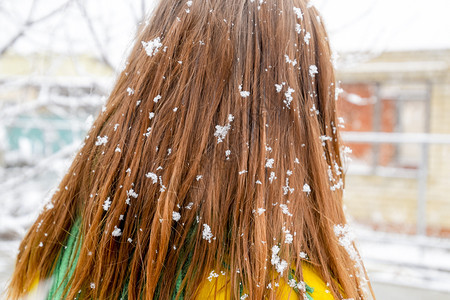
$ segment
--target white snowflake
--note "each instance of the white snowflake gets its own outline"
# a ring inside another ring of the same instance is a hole
[[[285,57],[286,63],[291,64],[293,66],[297,65],[297,61],[296,59],[292,60],[291,60],[289,56],[285,54]]]
[[[300,8],[296,7],[293,7],[294,13],[296,14],[297,18],[302,20],[303,18],[303,14]]]
[[[97,136],[97,141],[95,143],[96,147],[97,146],[105,145],[108,141],[108,136],[104,135],[106,136],[100,137],[102,136]]]
[[[214,270],[212,271],[211,271],[207,279],[211,282],[213,278],[215,278],[219,277],[219,273],[218,275]]]
[[[276,174],[275,176],[275,172],[271,172],[270,175],[269,180],[271,184],[273,181],[273,180],[277,179]]]
[[[162,178],[163,177],[159,176],[160,186],[160,191],[161,193],[165,191],[166,189],[166,187],[163,183]]]
[[[127,91],[128,95],[133,95],[135,92],[135,90],[129,87],[128,86]]]
[[[304,37],[304,40],[307,45],[309,45],[310,37],[311,39],[311,34],[308,32],[307,31]]]
[[[323,147],[324,145],[325,147],[325,142],[328,141],[332,141],[333,139],[332,137],[324,135],[323,135],[319,137],[321,139]]]
[[[156,103],[162,98],[161,95],[158,95],[154,97],[153,101]]]
[[[149,137],[151,133],[152,129],[151,127],[148,127],[146,131],[147,132],[143,134],[144,136]]]
[[[181,219],[181,214],[178,212],[173,211],[172,214],[172,219],[177,222]]]
[[[115,227],[115,228],[112,233],[112,236],[117,237],[121,236],[122,234],[122,233],[121,229],[116,226]]]
[[[281,92],[283,84],[275,84],[276,90],[277,93]]]
[[[250,92],[248,91],[241,91],[240,93],[241,97],[245,98],[249,96],[250,96]]]
[[[158,52],[159,52],[159,48],[163,46],[162,45],[160,37],[158,37],[154,39],[147,42],[141,41],[142,45],[144,48],[148,56],[150,56],[150,57],[154,55]]]
[[[231,150],[226,150],[225,152],[226,160],[229,160],[229,157],[231,153]]]
[[[138,196],[138,195],[131,187],[131,189],[127,191],[127,196],[135,198],[139,197]]]
[[[350,147],[346,146],[343,148],[343,152],[344,154],[348,154],[352,153],[352,149]]]
[[[318,69],[316,65],[310,65],[309,70],[309,74],[313,79],[317,73],[318,75]]]
[[[231,128],[231,124],[230,123],[234,120],[234,116],[230,114],[229,113],[228,119],[229,123],[224,126],[217,125],[215,126],[216,130],[214,134],[215,137],[217,137],[217,143],[221,143],[226,136],[228,132]]]
[[[283,194],[286,195],[289,193],[291,193],[291,195],[294,191],[294,188],[291,188],[289,185],[289,178],[286,178],[286,185],[282,187],[283,191]]]
[[[110,197],[109,197],[104,201],[103,205],[102,205],[104,210],[107,211],[108,211],[109,208],[111,204]]]
[[[288,244],[292,244],[293,240],[293,236],[290,232],[289,230],[285,230],[285,243]]]
[[[293,216],[289,211],[288,206],[285,204],[280,204],[280,208],[282,209],[282,213],[289,216]]]
[[[310,186],[306,183],[305,183],[303,187],[302,191],[307,193],[310,194],[311,190]]]
[[[285,93],[285,97],[287,98],[283,101],[286,105],[287,108],[290,108],[290,105],[293,99],[292,94],[292,93],[296,91],[290,87],[288,87],[288,89]]]
[[[339,243],[342,247],[344,247],[347,252],[352,260],[357,261],[359,261],[359,256],[353,244],[354,238],[354,236],[353,231],[352,233],[348,224],[343,225],[339,224],[338,224],[334,226],[334,232],[337,237],[338,237]]]
[[[297,283],[295,279],[291,278],[288,282],[288,285],[292,288],[296,287]]]
[[[316,74],[320,72],[317,70],[317,66],[315,65],[310,65],[309,68],[309,76],[313,77],[312,78],[316,77]]]
[[[249,96],[250,96],[250,92],[248,91],[243,91],[242,89],[242,85],[243,84],[239,85],[239,88],[238,86],[240,93],[241,97],[245,98]]]
[[[273,168],[274,160],[273,158],[269,159],[266,159],[266,162],[265,167],[268,168]]]
[[[262,215],[266,210],[267,209],[262,208],[258,208],[257,211],[258,215]]]
[[[154,173],[150,172],[145,175],[148,178],[152,179],[152,183],[154,184],[157,183],[158,178],[156,174]]]
[[[280,247],[276,245],[274,245],[271,250],[272,251],[271,264],[276,267],[275,268],[278,273],[280,273],[280,275],[283,275],[284,269],[285,271],[288,265],[286,261],[281,259],[278,255],[279,251],[280,251]]]
[[[203,224],[203,230],[202,235],[203,239],[207,240],[210,244],[211,243],[211,239],[215,238],[214,237],[211,231],[211,229],[209,225],[205,224]]]

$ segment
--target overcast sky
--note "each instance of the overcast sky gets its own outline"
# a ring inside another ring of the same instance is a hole
[[[380,53],[384,51],[441,49],[450,49],[450,0],[315,0],[314,2],[321,12],[330,34],[333,48],[339,52],[352,52],[356,51]],[[113,65],[118,65],[123,59],[125,51],[130,45],[134,34],[134,25],[142,10],[141,0],[104,0],[88,1],[78,0],[79,3],[85,3],[87,15],[92,21],[92,26],[99,34],[98,41],[89,36],[89,25],[75,1],[47,20],[37,24],[15,43],[14,50],[22,53],[37,52],[58,52],[67,53],[92,52],[100,44],[107,52]],[[60,0],[39,0],[31,9],[32,0],[0,1],[0,27],[2,31],[0,38],[0,46],[7,44],[22,28],[28,15],[33,21],[45,15],[65,2]],[[154,5],[155,0],[147,0],[146,9]]]
[[[450,49],[450,0],[444,0],[327,0],[317,0],[316,2],[322,13],[331,35],[336,49],[340,51],[388,51],[411,50],[444,49]]]

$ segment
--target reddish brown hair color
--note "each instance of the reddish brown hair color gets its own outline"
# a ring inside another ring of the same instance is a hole
[[[334,225],[346,223],[342,207],[343,176],[335,109],[335,81],[327,35],[316,9],[300,0],[195,0],[191,1],[163,0],[154,11],[149,23],[141,29],[126,68],[119,77],[103,112],[98,116],[85,142],[52,199],[53,208],[43,211],[22,242],[15,271],[9,289],[10,298],[16,298],[25,294],[36,276],[49,277],[76,216],[82,217],[79,260],[66,292],[71,299],[81,291],[81,298],[106,299],[117,298],[128,281],[128,299],[152,299],[157,293],[160,299],[170,299],[180,267],[191,256],[191,262],[182,284],[187,299],[193,298],[199,285],[213,269],[219,272],[226,265],[232,299],[238,298],[241,282],[250,299],[275,298],[275,291],[266,287],[275,280],[271,257],[274,244],[280,247],[279,257],[295,268],[297,278],[302,278],[300,252],[305,252],[337,299],[341,288],[346,298],[366,298],[373,293],[360,288],[367,281],[364,271],[340,243],[334,232]],[[142,43],[158,39],[163,44],[155,49]],[[204,236],[205,225],[210,226],[212,237]],[[109,197],[111,206],[106,212],[102,206]],[[115,227],[121,230],[121,236],[111,235]],[[173,218],[173,211],[182,216],[177,222]],[[286,240],[291,233],[293,237],[291,244]]]

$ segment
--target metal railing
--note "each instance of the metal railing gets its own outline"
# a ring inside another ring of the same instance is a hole
[[[417,203],[417,210],[416,214],[417,218],[416,233],[420,236],[426,236],[427,228],[427,182],[429,166],[430,145],[450,145],[450,134],[417,133],[398,133],[376,132],[343,132],[342,135],[344,142],[349,143],[387,144],[417,144],[421,146],[421,155],[417,173],[418,186]]]

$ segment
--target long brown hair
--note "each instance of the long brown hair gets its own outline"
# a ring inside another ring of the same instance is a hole
[[[50,276],[62,247],[77,216],[81,217],[80,251],[76,267],[66,287],[67,298],[107,299],[119,296],[124,286],[128,285],[128,299],[151,298],[169,299],[173,295],[180,268],[188,268],[177,293],[188,299],[195,297],[199,284],[213,272],[225,271],[232,297],[238,299],[241,285],[251,300],[277,296],[269,284],[283,277],[287,280],[287,266],[294,266],[296,278],[302,279],[302,261],[307,261],[315,267],[336,298],[367,298],[373,296],[370,287],[364,290],[367,278],[352,241],[347,239],[342,199],[344,180],[335,102],[335,81],[327,35],[317,10],[302,0],[195,0],[191,1],[163,0],[154,11],[149,21],[143,24],[124,71],[120,75],[103,111],[97,118],[80,150],[52,199],[52,208],[43,211],[22,242],[14,274],[9,287],[9,296],[16,299],[27,292],[36,276],[43,278]]]

